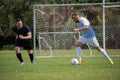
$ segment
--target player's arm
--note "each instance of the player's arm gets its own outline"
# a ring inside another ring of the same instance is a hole
[[[28,32],[27,35],[28,36],[19,35],[19,38],[22,39],[31,39],[32,38],[31,33],[32,32]]]
[[[88,29],[88,25],[86,25],[80,28],[75,28],[74,31],[77,32],[84,30],[87,30]]]
[[[18,36],[16,33],[16,38],[17,40]]]
[[[74,29],[74,31],[79,32],[77,31],[87,30],[89,27],[90,23],[86,18],[82,18],[82,21],[84,26],[83,26],[79,28],[79,27]]]

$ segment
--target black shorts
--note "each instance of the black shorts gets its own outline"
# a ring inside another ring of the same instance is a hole
[[[32,45],[32,41],[30,39],[26,40],[16,39],[15,42],[15,47],[22,47],[26,50],[31,50],[33,48]]]

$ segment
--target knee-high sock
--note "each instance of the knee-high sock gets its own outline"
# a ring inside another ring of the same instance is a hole
[[[81,48],[79,47],[75,47],[78,59],[79,57],[79,60],[82,56],[81,52]]]
[[[22,62],[23,62],[22,56],[21,53],[17,53],[16,55],[19,61]]]
[[[31,62],[33,61],[33,54],[28,53],[30,54],[29,55]]]
[[[111,59],[108,55],[106,51],[103,49],[100,50],[100,51],[107,59],[111,61]]]

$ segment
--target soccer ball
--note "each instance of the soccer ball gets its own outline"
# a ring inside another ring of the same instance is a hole
[[[77,65],[78,64],[78,60],[76,58],[72,58],[71,61],[71,65]]]

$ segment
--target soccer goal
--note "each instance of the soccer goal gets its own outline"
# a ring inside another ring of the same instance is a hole
[[[38,32],[38,38],[37,36],[38,40],[37,38],[39,45],[39,55],[38,53],[36,57],[44,58],[45,57],[75,57],[76,55],[74,49],[74,44],[76,40],[80,37],[80,33],[72,32]],[[87,44],[88,49],[89,47],[90,54],[92,57],[92,54],[90,46]]]
[[[97,38],[101,47],[105,48],[106,49],[110,49],[110,55],[111,54],[115,55],[119,55],[118,53],[114,54],[113,54],[114,50],[119,49],[120,47],[120,36],[117,34],[119,34],[120,26],[119,21],[120,23],[120,12],[119,14],[120,9],[119,2],[117,3],[98,3],[80,4],[54,4],[34,5],[33,7],[33,11],[34,29],[34,49],[35,57],[40,57],[44,56],[49,57],[63,57],[76,56],[75,49],[73,45],[75,41],[80,35],[80,33],[76,33],[72,30],[76,27],[75,22],[73,22],[71,18],[71,14],[74,12],[79,14],[80,15],[85,17],[88,18],[88,19],[93,27],[94,30]],[[94,53],[94,48],[86,44],[82,48],[83,56],[99,56],[99,54],[95,52]],[[112,49],[113,52],[111,52]]]

